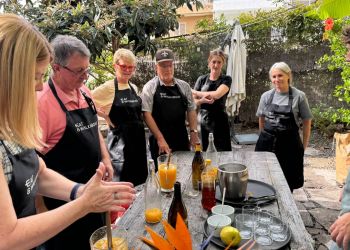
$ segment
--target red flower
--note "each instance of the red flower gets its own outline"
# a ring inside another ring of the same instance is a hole
[[[333,30],[332,29],[334,25],[334,22],[332,18],[327,18],[324,23],[325,25],[325,31]]]

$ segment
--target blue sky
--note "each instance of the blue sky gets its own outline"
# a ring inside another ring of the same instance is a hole
[[[267,8],[271,8],[277,6],[270,1],[266,0],[213,0],[213,5],[214,11],[219,10],[235,10],[240,9],[238,10],[247,9],[258,9],[263,8],[261,9]]]

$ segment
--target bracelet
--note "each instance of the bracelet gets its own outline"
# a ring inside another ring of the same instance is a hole
[[[78,188],[83,184],[77,183],[73,186],[73,187],[70,194],[70,200],[72,200],[76,199],[76,196]]]
[[[197,133],[199,132],[195,129],[191,129],[190,132],[191,133]]]

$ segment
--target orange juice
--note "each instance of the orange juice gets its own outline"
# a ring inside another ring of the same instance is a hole
[[[160,222],[160,221],[162,217],[162,210],[161,210],[158,208],[150,208],[145,211],[145,219],[147,223],[156,223]]]
[[[171,191],[173,188],[176,181],[176,174],[177,170],[176,169],[176,165],[170,163],[168,167],[166,164],[160,164],[158,168],[159,179],[160,181],[160,185],[162,189],[162,191]]]
[[[128,247],[127,243],[125,239],[116,237],[112,237],[112,250],[127,250],[128,248]],[[102,238],[95,243],[93,247],[93,250],[108,250],[108,245],[107,238]]]

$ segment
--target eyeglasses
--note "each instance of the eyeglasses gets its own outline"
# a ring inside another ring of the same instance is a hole
[[[89,74],[88,75],[91,73],[91,68],[89,67],[85,69],[80,69],[82,70],[75,71],[65,66],[60,65],[62,66],[61,67],[67,70],[76,76],[80,77],[81,76],[85,74]]]
[[[124,71],[128,70],[131,71],[135,69],[135,67],[136,66],[132,65],[127,66],[129,65],[116,64]]]

